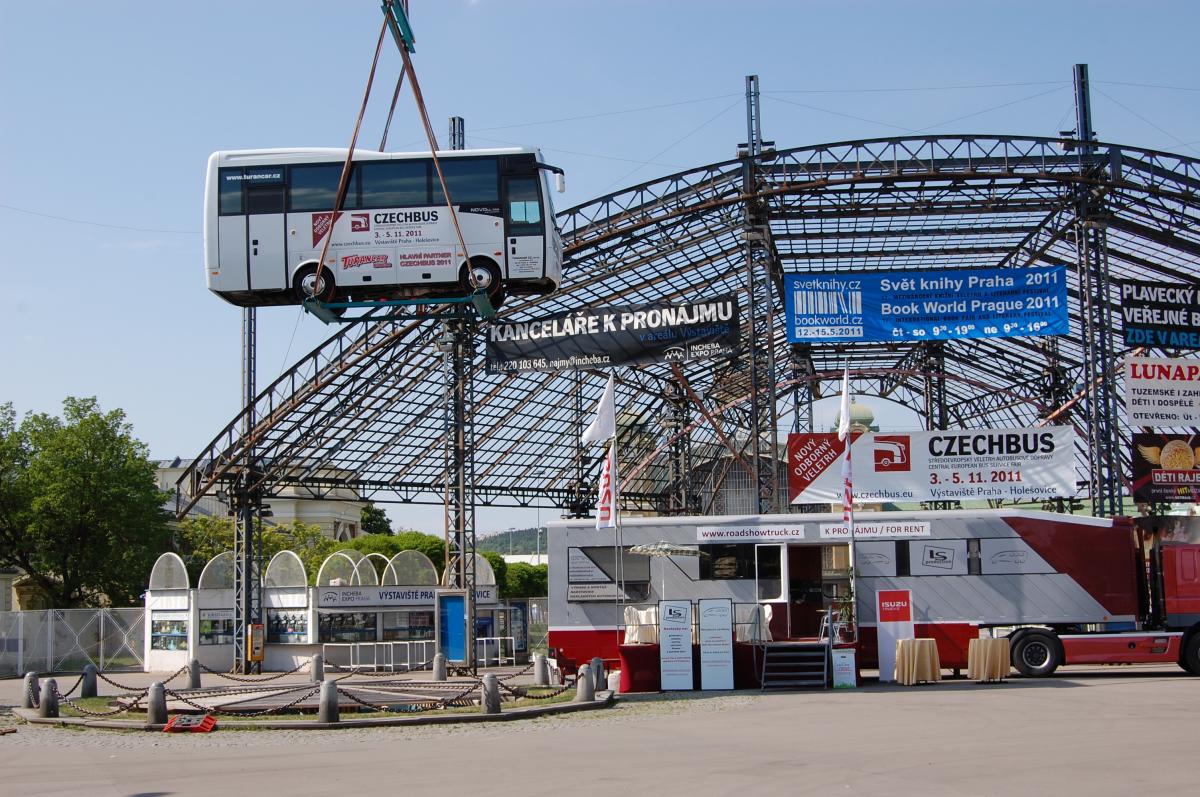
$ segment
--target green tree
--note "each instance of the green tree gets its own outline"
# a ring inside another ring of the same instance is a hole
[[[324,535],[319,526],[294,521],[290,524],[262,526],[262,560],[264,569],[274,555],[282,550],[293,550],[304,564],[309,583],[313,584],[323,560],[338,547],[338,543]],[[233,550],[235,525],[231,518],[216,518],[200,516],[186,518],[179,522],[176,548],[187,565],[193,584],[208,561],[220,553]]]
[[[517,562],[508,565],[507,572],[505,597],[512,598],[546,597],[548,593],[548,570],[546,565],[533,565]]]
[[[107,601],[117,605],[134,603],[144,590],[152,563],[169,542],[168,515],[162,506],[169,495],[157,489],[154,464],[149,460],[147,447],[135,438],[122,410],[102,413],[95,398],[65,398],[62,416],[29,413],[18,426],[11,403],[0,405],[0,565],[20,568],[44,591],[54,607],[94,606]]]
[[[508,566],[502,555],[493,551],[479,551],[490,564],[496,579],[500,598],[505,598],[510,597],[507,592],[507,574]]]
[[[372,504],[368,504],[361,509],[361,528],[364,533],[370,534],[391,535],[392,530],[390,521],[385,511]]]

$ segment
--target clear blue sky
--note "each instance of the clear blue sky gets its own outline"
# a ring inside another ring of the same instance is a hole
[[[59,411],[63,396],[96,395],[105,409],[122,408],[155,457],[193,456],[239,409],[239,310],[210,295],[204,286],[200,242],[204,167],[207,155],[217,149],[348,144],[381,21],[377,0],[57,3],[0,0],[0,235],[4,252],[1,398],[21,411]],[[412,0],[416,68],[439,137],[450,115],[465,116],[469,146],[532,143],[568,172],[568,194],[557,197],[560,209],[656,176],[732,157],[745,136],[744,75],[760,75],[764,134],[784,147],[913,132],[1052,134],[1072,126],[1071,66],[1078,61],[1091,65],[1095,127],[1103,139],[1200,156],[1200,50],[1195,45],[1200,9],[1195,2],[804,2]],[[329,334],[330,330],[293,307],[260,310],[260,385]],[[376,148],[400,59],[388,43],[361,144]],[[404,94],[395,116],[390,149],[421,149],[422,136],[410,94]],[[535,514],[480,510],[481,531],[534,523]],[[417,521],[429,531],[440,531],[440,509]]]

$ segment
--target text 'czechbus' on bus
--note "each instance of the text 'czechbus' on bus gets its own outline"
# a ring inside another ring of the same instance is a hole
[[[530,147],[438,152],[438,156],[467,250],[462,251],[430,153],[386,153],[356,150],[346,195],[335,218],[333,210],[346,155],[345,149],[285,149],[218,152],[209,157],[205,201],[204,250],[208,289],[236,306],[296,305],[314,294],[322,301],[462,296],[471,291],[471,274],[498,307],[506,294],[547,294],[557,289],[562,275],[562,238],[556,226],[547,173],[562,171],[542,163],[538,151]],[[323,269],[317,270],[326,237],[331,235]]]

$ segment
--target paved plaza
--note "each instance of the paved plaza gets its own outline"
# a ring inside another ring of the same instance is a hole
[[[0,794],[9,795],[338,795],[422,793],[500,795],[793,795],[1107,795],[1188,793],[1194,780],[1187,749],[1195,730],[1200,683],[1172,667],[1128,666],[1070,670],[1049,680],[1012,680],[995,686],[954,679],[920,687],[877,686],[844,692],[720,693],[624,698],[612,709],[514,723],[326,731],[218,731],[210,735],[75,730],[18,724],[18,732],[0,737]],[[0,702],[9,707],[19,698],[20,681],[0,681]],[[150,682],[151,675],[122,674],[129,683]]]

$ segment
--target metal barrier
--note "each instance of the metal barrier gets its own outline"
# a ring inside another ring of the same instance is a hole
[[[405,672],[431,668],[435,647],[435,640],[406,640],[400,641],[338,643],[322,643],[322,655],[327,665],[342,666],[352,670],[367,670],[375,672]],[[512,651],[511,637],[509,646]],[[514,661],[516,656],[509,656]]]
[[[88,664],[92,664],[102,671],[142,671],[145,611],[141,608],[105,608],[101,609],[53,609],[36,611],[0,612],[0,677],[20,676],[27,671],[49,672],[78,671]]]
[[[506,661],[512,665],[516,665],[515,639],[511,636],[503,637],[477,637],[476,642],[476,663],[483,666],[489,666],[493,658],[488,652],[494,646],[496,666],[503,666]],[[504,649],[507,640],[508,655],[504,655]]]

